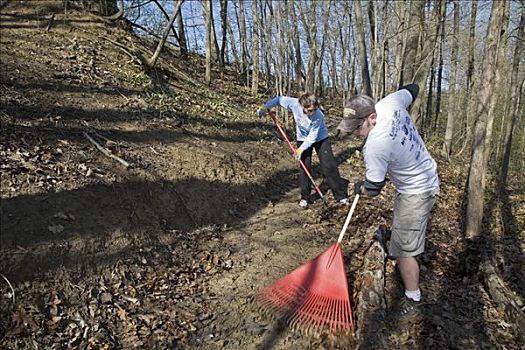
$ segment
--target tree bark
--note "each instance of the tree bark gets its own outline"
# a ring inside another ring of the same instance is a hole
[[[252,0],[252,19],[253,23],[252,32],[252,82],[251,91],[252,95],[256,96],[258,91],[259,83],[259,32],[258,34],[259,29],[258,8],[258,0]]]
[[[319,96],[324,96],[324,82],[323,65],[326,47],[329,25],[328,26],[331,13],[332,5],[332,0],[328,0],[323,3],[322,9],[324,12],[322,16],[323,18],[323,25],[321,43],[320,53],[316,68],[316,76],[315,93]]]
[[[234,62],[237,66],[239,71],[242,72],[242,67],[241,60],[239,56],[238,50],[235,44],[236,40],[230,22],[227,22],[227,31],[230,38],[231,47],[231,51],[233,56]]]
[[[506,42],[509,17],[508,11],[510,7],[508,1],[504,1],[503,15],[500,36],[498,43],[496,57],[496,61],[495,65],[500,68],[496,69],[494,82],[495,86],[501,86],[502,74],[507,48]],[[485,140],[483,160],[483,168],[487,169],[483,176],[482,186],[484,189],[486,182],[486,174],[489,169],[487,167],[490,156],[493,149],[491,146],[494,120],[497,100],[499,95],[501,95],[500,90],[498,93],[494,92],[490,98],[490,104],[488,113],[487,130]]]
[[[295,73],[296,83],[300,90],[304,90],[305,86],[304,85],[305,79],[303,71],[303,62],[302,58],[300,40],[298,26],[298,21],[296,13],[295,2],[294,0],[289,0],[289,12],[291,16],[292,24],[292,31],[294,50],[294,69]]]
[[[462,117],[464,121],[464,137],[462,149],[457,154],[461,154],[466,147],[470,139],[470,117],[473,104],[470,100],[475,100],[474,96],[474,65],[475,61],[474,55],[475,35],[475,31],[477,20],[477,1],[471,1],[471,12],[470,21],[468,51],[466,79],[466,83],[467,89],[465,98],[465,104],[466,108]]]
[[[442,81],[444,61],[443,54],[443,46],[445,42],[445,22],[446,18],[444,10],[442,11],[440,30],[441,35],[440,36],[438,55],[439,55],[438,62],[438,66],[436,86],[436,103],[434,117],[434,122],[432,130],[437,130],[437,124],[438,118],[441,113],[442,86]],[[442,6],[446,6],[446,1],[443,1]]]
[[[361,69],[361,74],[362,86],[361,93],[372,97],[372,89],[370,80],[370,76],[368,66],[368,62],[366,42],[365,36],[363,16],[360,0],[356,0],[354,3],[354,7],[356,18],[356,25],[358,40],[359,55],[360,59]]]
[[[451,152],[452,139],[454,132],[454,127],[456,111],[456,102],[457,98],[456,93],[456,87],[457,65],[459,57],[457,55],[458,49],[459,19],[460,9],[458,0],[453,0],[454,5],[453,34],[451,37],[452,44],[451,53],[451,60],[450,65],[451,69],[449,86],[448,91],[447,123],[446,126],[445,137],[443,147],[443,154],[449,159]]]
[[[180,50],[181,54],[183,57],[187,56],[188,52],[188,48],[187,43],[185,30],[184,25],[184,21],[183,19],[181,10],[182,6],[181,7],[180,5],[179,10],[177,17],[177,22],[178,34]]]
[[[238,0],[239,8],[239,32],[241,48],[241,63],[242,71],[245,75],[246,86],[249,86],[248,62],[247,33],[245,19],[244,0]]]
[[[309,92],[315,92],[316,88],[315,69],[317,65],[319,58],[317,38],[317,24],[316,13],[319,2],[317,0],[313,0],[310,4],[310,8],[306,9],[302,6],[300,6],[300,16],[309,48],[309,54],[307,66],[307,78],[306,87]]]
[[[482,185],[482,180],[486,169],[484,169],[484,150],[487,127],[490,97],[494,92],[494,78],[495,80],[497,50],[502,24],[503,10],[505,5],[505,1],[498,1],[493,3],[487,35],[488,40],[485,51],[486,55],[483,64],[483,73],[482,80],[484,83],[479,95],[476,124],[468,180],[467,207],[466,217],[465,238],[472,239],[478,237],[481,231],[484,203],[484,188]]]
[[[521,16],[513,58],[511,80],[510,87],[511,91],[510,108],[511,113],[507,120],[504,142],[504,153],[501,166],[501,171],[499,181],[500,189],[499,193],[506,189],[507,180],[510,162],[513,131],[518,114],[519,104],[520,87],[525,81],[525,79],[520,83],[518,75],[520,63],[524,54],[523,45],[525,38],[524,32],[525,22],[525,6],[522,6]]]
[[[409,10],[411,3],[407,4],[405,2],[397,1],[395,4],[395,11],[397,15],[401,18],[401,20],[396,31],[397,42],[395,50],[395,65],[396,79],[394,85],[390,88],[394,90],[404,85],[404,81],[403,73],[404,65],[404,61],[403,59],[407,41],[408,31],[407,29],[408,25],[410,11]],[[405,6],[402,4],[406,4]]]
[[[435,4],[433,17],[437,23],[425,20],[425,16],[424,1],[416,2],[413,5],[412,17],[414,17],[410,30],[420,34],[412,34],[407,46],[408,52],[406,67],[403,75],[406,79],[405,84],[414,82],[421,86],[425,86],[426,84],[437,44],[437,40],[439,29],[440,18],[445,17],[446,5],[445,0],[440,0]],[[412,113],[415,117],[416,122],[418,122],[418,116],[424,115],[424,104],[427,100],[423,96],[415,100],[411,108]],[[413,45],[417,45],[415,52]]]
[[[211,8],[206,9],[207,7],[211,7],[211,2],[204,1],[202,3],[203,9],[203,13],[205,18],[206,38],[206,57],[205,64],[206,68],[205,75],[205,82],[210,86],[212,78],[211,75],[211,70],[212,52],[213,48],[212,44],[213,30],[212,13]]]
[[[221,24],[222,40],[220,49],[219,60],[219,66],[221,71],[223,71],[225,67],[225,53],[227,49],[227,24],[228,26],[227,10],[228,0],[220,0],[220,10]]]

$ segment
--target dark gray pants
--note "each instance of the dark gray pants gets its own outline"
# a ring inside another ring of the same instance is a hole
[[[345,183],[341,179],[337,164],[333,154],[329,137],[315,143],[302,153],[301,159],[310,173],[312,175],[312,155],[314,148],[319,158],[321,170],[325,177],[328,185],[332,191],[337,201],[348,197]],[[300,165],[299,184],[301,195],[301,199],[309,200],[311,191],[312,185],[308,177],[303,168]],[[298,148],[303,142],[298,141]]]

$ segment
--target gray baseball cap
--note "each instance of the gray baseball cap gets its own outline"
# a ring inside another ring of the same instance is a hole
[[[343,110],[343,118],[337,127],[337,129],[347,133],[351,133],[360,127],[366,117],[375,112],[375,104],[374,100],[370,97],[365,95],[355,95],[348,99]]]

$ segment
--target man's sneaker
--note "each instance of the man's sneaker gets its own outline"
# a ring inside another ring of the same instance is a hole
[[[299,206],[303,208],[305,208],[309,205],[308,204],[307,200],[303,199],[301,199],[299,203]]]
[[[422,315],[421,310],[421,303],[413,300],[405,296],[401,300],[398,305],[397,318],[400,322],[404,323],[415,322],[419,321]]]
[[[349,204],[349,202],[348,198],[344,198],[338,201],[340,204],[347,205]]]

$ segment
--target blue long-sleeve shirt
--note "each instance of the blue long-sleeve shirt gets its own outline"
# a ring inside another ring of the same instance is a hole
[[[324,121],[324,115],[318,107],[310,117],[304,114],[303,107],[297,98],[282,96],[278,96],[271,99],[264,104],[266,108],[270,109],[278,105],[293,113],[296,127],[296,133],[297,141],[303,141],[302,145],[298,148],[304,151],[312,146],[316,142],[326,139],[328,136],[328,130]]]

